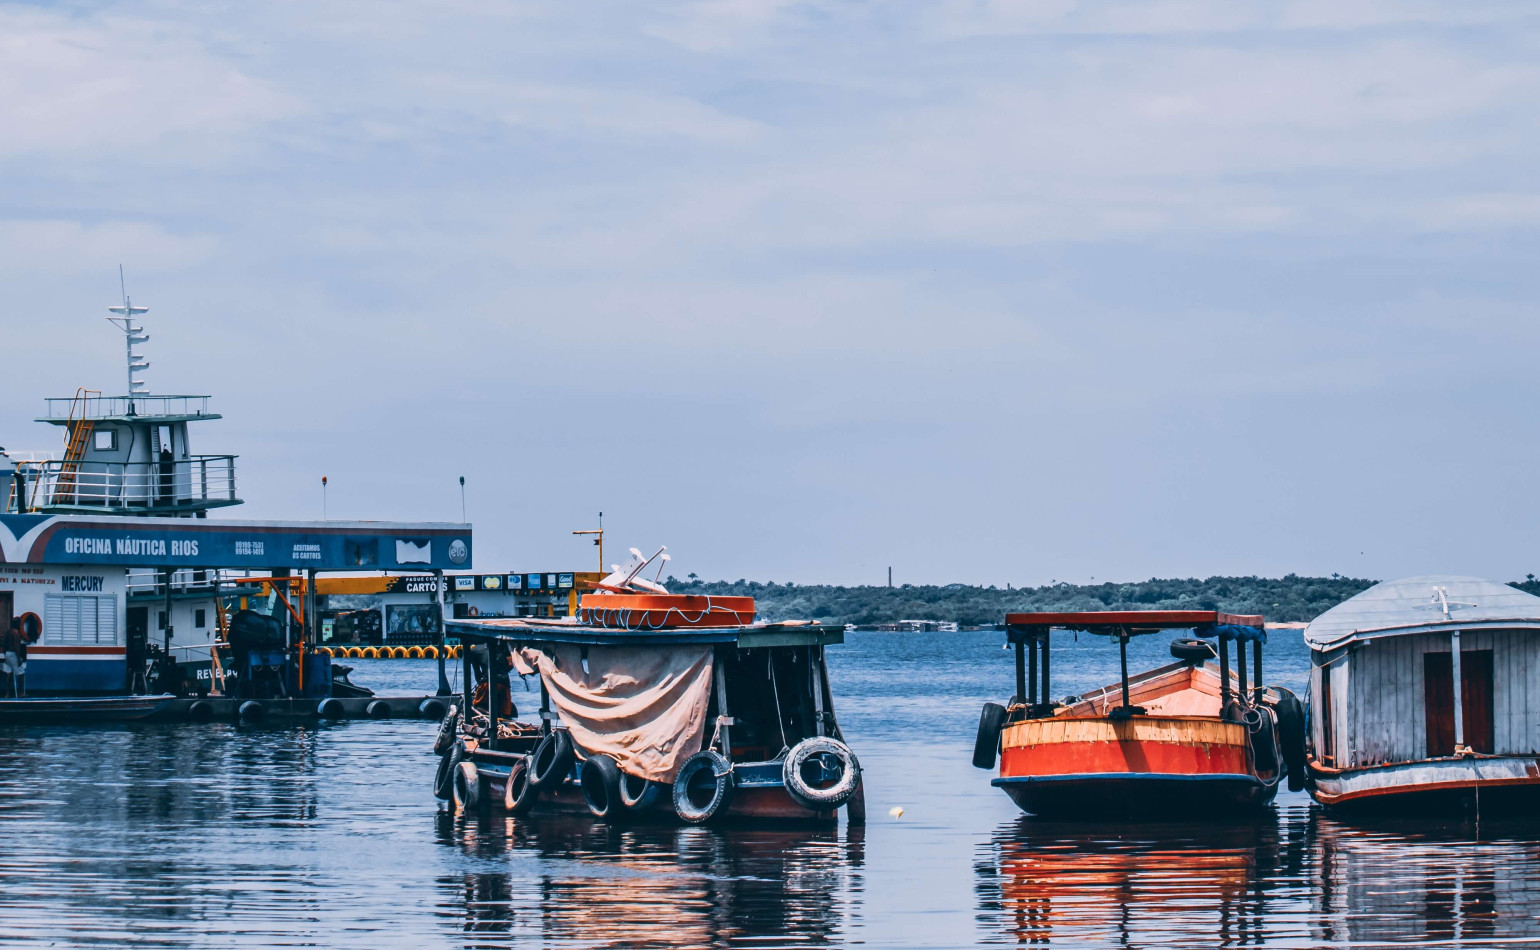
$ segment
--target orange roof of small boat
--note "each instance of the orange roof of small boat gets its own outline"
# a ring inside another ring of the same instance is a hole
[[[1005,620],[1007,627],[1043,626],[1095,632],[1120,628],[1134,628],[1142,630],[1183,629],[1212,624],[1263,628],[1264,618],[1260,615],[1241,615],[1212,610],[1149,610],[1144,611],[1054,612],[1028,612],[1007,614]]]

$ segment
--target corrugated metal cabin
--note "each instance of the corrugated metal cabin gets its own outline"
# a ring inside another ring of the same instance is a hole
[[[1451,808],[1493,813],[1530,810],[1540,802],[1540,599],[1503,584],[1472,577],[1428,575],[1381,583],[1329,610],[1306,627],[1305,639],[1312,652],[1307,759],[1310,791],[1323,805],[1363,811],[1448,813]]]

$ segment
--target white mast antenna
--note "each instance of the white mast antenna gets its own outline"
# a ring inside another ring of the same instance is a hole
[[[120,263],[120,287],[123,299],[122,306],[108,307],[109,311],[120,316],[106,318],[124,331],[126,344],[128,395],[132,411],[132,398],[136,395],[148,393],[147,384],[138,378],[138,374],[149,367],[149,362],[141,359],[135,348],[137,344],[150,340],[143,327],[135,324],[133,316],[147,312],[149,308],[133,306],[127,294],[122,265]]]

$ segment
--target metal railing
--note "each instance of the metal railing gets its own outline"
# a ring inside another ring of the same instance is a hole
[[[237,503],[234,455],[196,455],[188,459],[169,462],[92,462],[70,463],[58,459],[22,466],[28,485],[28,503],[31,510],[65,507],[98,507],[110,510],[133,510],[210,507]],[[70,464],[75,470],[66,472]]]
[[[77,408],[77,418],[92,420],[127,417],[194,416],[209,415],[209,395],[140,395],[130,396],[92,396],[83,400],[83,416]],[[77,403],[76,397],[47,397],[45,401],[44,420],[65,422],[71,420],[71,410]]]
[[[213,594],[218,591],[227,573],[217,569],[180,569],[172,572],[171,583],[172,594],[203,593]],[[160,570],[148,569],[128,571],[126,582],[126,593],[131,599],[165,595],[164,575]]]

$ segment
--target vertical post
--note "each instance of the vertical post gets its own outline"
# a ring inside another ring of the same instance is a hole
[[[1128,635],[1126,629],[1121,629],[1119,635],[1122,705],[1125,709],[1131,706],[1128,673],[1127,651]]]
[[[1046,705],[1051,704],[1050,693],[1050,658],[1051,628],[1043,626],[1041,642],[1041,702]]]
[[[1253,640],[1253,693],[1255,705],[1262,705],[1264,698],[1263,663],[1263,645],[1261,639]]]
[[[1461,635],[1459,629],[1451,632],[1451,665],[1453,685],[1453,705],[1454,737],[1456,753],[1466,745],[1463,724],[1463,711],[1461,645]]]
[[[721,752],[731,762],[730,726],[725,722],[728,715],[728,701],[725,676],[725,666],[722,655],[725,651],[725,647],[717,648],[713,665],[718,717],[718,733],[721,743]],[[821,713],[821,697],[815,688],[815,703],[820,718],[819,733],[822,734]]]
[[[164,634],[164,661],[169,664],[171,660],[171,642],[173,638],[172,589],[173,569],[165,568],[162,572],[165,593],[164,604],[166,622]]]
[[[1038,642],[1036,636],[1032,636],[1029,642],[1028,673],[1027,677],[1028,693],[1026,700],[1030,705],[1035,706],[1038,701]]]
[[[1229,651],[1229,638],[1225,633],[1219,632],[1217,636],[1221,684],[1221,714],[1230,705],[1231,697]]]
[[[462,668],[462,698],[461,707],[463,711],[464,721],[469,725],[473,720],[472,694],[473,690],[472,681],[471,644],[462,638],[461,650]],[[542,687],[542,709],[544,709],[544,692]]]
[[[1246,661],[1245,646],[1241,640],[1236,639],[1236,670],[1238,679],[1237,698],[1243,705],[1248,699],[1248,665]]]
[[[540,692],[541,703],[540,707],[541,713],[541,727],[542,735],[548,734],[551,730],[550,719],[550,701],[549,694],[546,687],[544,677],[539,676],[541,694]]]
[[[1016,639],[1014,644],[1015,664],[1015,677],[1016,685],[1014,703],[1026,703],[1027,685],[1027,680],[1025,650],[1025,645],[1020,639]]]
[[[499,641],[490,641],[488,645],[487,672],[485,682],[487,689],[487,711],[489,723],[488,734],[488,748],[496,749],[498,734],[498,717],[497,713],[498,687],[501,678],[497,671],[497,651],[500,646]]]
[[[438,684],[436,696],[449,696],[451,691],[446,672],[446,658],[447,648],[444,616],[445,584],[443,570],[434,570],[434,599],[438,606],[439,621],[438,625],[437,660]]]

